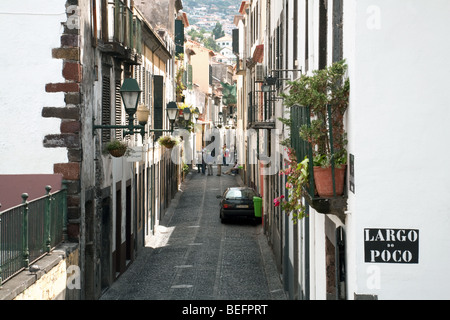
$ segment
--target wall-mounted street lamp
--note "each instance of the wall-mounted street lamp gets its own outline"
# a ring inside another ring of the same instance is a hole
[[[271,76],[273,75],[267,75],[269,76],[265,77],[265,84],[270,85],[268,86],[272,86],[276,84],[278,80],[278,78],[276,77]]]
[[[175,122],[178,115],[178,107],[176,102],[170,102],[167,104],[166,111],[167,109],[167,114],[170,124],[171,127],[170,132],[173,132],[173,127]]]
[[[191,117],[191,112],[189,107],[187,107],[183,109],[183,117],[185,121],[190,121]]]
[[[264,84],[261,87],[262,92],[266,93],[275,92],[275,90],[272,90],[272,86],[276,85],[278,78],[274,77],[271,75],[270,75],[266,77],[265,78]]]
[[[144,105],[138,105],[140,95],[142,91],[136,79],[130,78],[125,78],[121,88],[119,91],[121,95],[125,110],[128,115],[129,125],[93,125],[93,135],[96,129],[123,129],[123,136],[129,135],[133,135],[137,133],[141,134],[143,141],[146,133],[145,127],[147,123],[150,112],[148,108]],[[167,105],[167,113],[171,126],[171,130],[155,129],[149,129],[148,132],[173,132],[173,122],[175,121],[177,113],[177,106],[175,102],[172,102]],[[138,125],[134,125],[134,118],[135,114],[138,121]],[[172,103],[176,106],[173,113],[173,107]],[[95,119],[93,119],[93,123],[95,123]]]
[[[200,113],[200,112],[197,106],[196,109],[194,111],[194,117],[197,121],[198,120]]]
[[[261,90],[263,90],[260,92],[266,93],[275,92],[275,90],[272,90],[271,86],[266,84],[265,84],[261,86]]]

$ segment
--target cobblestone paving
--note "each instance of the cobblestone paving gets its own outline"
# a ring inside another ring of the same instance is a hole
[[[147,246],[142,250],[126,272],[121,276],[101,298],[103,300],[271,300],[285,300],[286,296],[274,262],[272,252],[262,231],[262,226],[244,222],[221,224],[219,217],[219,201],[216,197],[228,187],[241,185],[241,181],[238,177],[228,175],[216,176],[208,176],[192,171],[176,196],[154,235],[147,239]]]

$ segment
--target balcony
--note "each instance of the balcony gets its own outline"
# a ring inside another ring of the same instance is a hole
[[[105,18],[103,38],[103,43],[99,44],[100,50],[117,58],[122,59],[131,64],[140,64],[140,55],[142,52],[142,21],[134,14],[130,8],[126,6],[122,0],[109,0],[107,8],[107,16]]]
[[[255,129],[275,129],[275,105],[271,99],[270,93],[259,91],[249,92],[248,99],[248,127]]]

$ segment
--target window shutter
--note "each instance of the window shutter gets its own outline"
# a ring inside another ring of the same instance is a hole
[[[164,96],[163,87],[164,85],[163,80],[163,76],[154,75],[153,77],[154,99],[154,129],[163,129],[163,102]],[[159,138],[162,134],[161,132],[155,132],[155,139]]]
[[[320,1],[319,8],[319,37],[318,41],[319,45],[319,69],[325,69],[327,65],[327,10],[326,3]]]
[[[115,125],[121,125],[122,123],[122,103],[121,96],[119,91],[121,87],[121,83],[120,80],[116,80],[115,85]],[[122,130],[120,129],[116,129],[115,132],[115,138],[119,140],[123,139],[122,134]]]
[[[187,68],[187,86],[189,90],[192,90],[193,82],[193,69],[192,65],[188,65]]]
[[[150,111],[149,119],[149,123],[150,127],[153,127],[153,121],[152,123],[153,115],[153,89],[152,74],[148,71],[147,72],[148,93],[147,99],[148,105],[148,107]]]
[[[233,29],[232,32],[232,36],[233,42],[232,46],[233,48],[233,53],[237,55],[239,54],[239,29]]]
[[[102,125],[110,125],[111,123],[111,96],[110,77],[108,76],[103,76],[102,79]],[[104,129],[100,131],[102,132],[102,143],[105,143],[111,140],[111,130]]]
[[[212,67],[213,66],[209,65],[209,85],[212,85],[213,83],[213,74]]]
[[[177,55],[180,54],[184,53],[184,25],[182,21],[183,20],[175,20],[175,37],[176,53]]]

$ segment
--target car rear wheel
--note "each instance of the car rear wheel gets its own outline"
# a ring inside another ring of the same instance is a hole
[[[220,211],[220,216],[221,222],[222,224],[226,223],[226,220],[224,216],[223,217],[223,213],[224,212]]]

